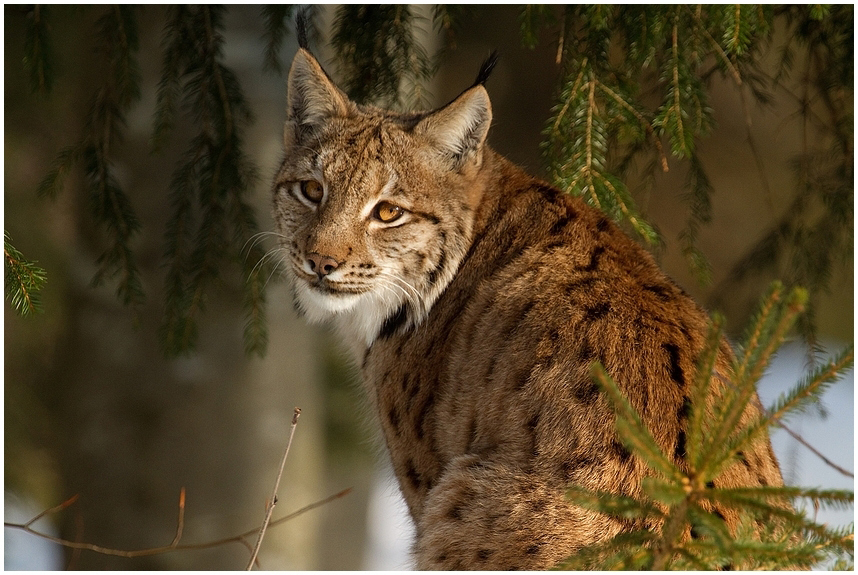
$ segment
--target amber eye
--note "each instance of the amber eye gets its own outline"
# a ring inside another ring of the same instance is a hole
[[[324,191],[322,184],[314,180],[306,180],[300,182],[300,187],[301,193],[304,197],[306,199],[312,203],[316,204],[320,203],[323,197]]]
[[[403,215],[405,209],[385,201],[381,201],[374,209],[373,216],[378,220],[384,223],[390,223],[395,221]]]

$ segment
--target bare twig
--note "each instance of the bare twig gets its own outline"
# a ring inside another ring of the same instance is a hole
[[[838,465],[826,457],[822,453],[807,442],[802,436],[786,426],[783,422],[776,418],[771,425],[781,428],[825,463],[835,470],[847,477],[854,479],[854,473]],[[753,401],[760,413],[768,415],[770,412],[762,403],[758,395],[755,395]],[[729,381],[728,384],[732,385]]]
[[[62,503],[52,508],[43,511],[34,517],[24,524],[25,527],[29,527],[43,517],[47,515],[56,513],[61,511],[65,509],[75,503],[79,497],[79,494],[76,494],[71,497]]]
[[[186,491],[184,487],[182,487],[180,493],[179,505],[176,534],[171,544],[172,548],[173,547],[177,546],[181,538],[183,530],[184,522],[185,498]]]
[[[255,528],[240,534],[213,541],[196,544],[172,544],[160,547],[137,550],[123,550],[108,548],[92,544],[66,540],[35,530],[30,526],[33,522],[50,513],[58,511],[67,507],[76,500],[76,496],[56,507],[41,513],[26,523],[16,523],[4,522],[4,527],[21,530],[71,549],[92,551],[100,554],[130,558],[155,555],[173,551],[199,550],[212,548],[231,543],[239,543],[244,545],[249,551],[253,551],[246,539],[259,532],[259,528]],[[353,488],[348,488],[326,498],[310,504],[270,523],[268,527],[271,528],[293,519],[305,513],[349,494]]]
[[[277,502],[277,495],[280,483],[294,435],[298,420],[301,410],[297,406],[294,410],[288,442],[285,450],[275,482],[273,493],[266,506],[266,511],[264,519],[259,531],[256,543],[253,549],[251,557],[246,568],[247,571],[252,570],[261,546],[264,536],[269,524],[273,510]]]
[[[255,528],[240,534],[213,541],[195,544],[179,544],[183,535],[186,494],[185,487],[180,490],[176,531],[173,539],[169,545],[135,550],[123,550],[110,548],[80,541],[72,541],[53,536],[34,529],[32,525],[46,516],[65,510],[77,501],[79,496],[75,495],[58,505],[41,512],[25,523],[3,522],[6,528],[17,529],[73,550],[77,553],[83,549],[104,555],[132,558],[156,555],[173,551],[199,550],[212,548],[231,543],[239,543],[248,549],[252,556],[248,567],[249,571],[255,563],[266,530],[286,522],[314,509],[346,495],[351,492],[352,488],[346,489],[319,501],[310,504],[274,521],[270,521],[274,507],[277,502],[277,493],[294,435],[300,410],[297,406],[294,411],[288,442],[280,466],[271,500],[267,503],[265,519],[261,528]],[[252,535],[257,535],[256,545],[252,547],[248,539]],[[81,525],[78,533],[82,533]]]
[[[842,474],[850,478],[854,479],[854,473],[836,464],[825,456],[819,451],[812,446],[798,434],[793,431],[780,422],[776,422],[774,425],[783,429],[796,440],[803,445],[818,457],[825,463]]]

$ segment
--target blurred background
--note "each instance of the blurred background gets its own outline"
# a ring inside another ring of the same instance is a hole
[[[5,112],[4,224],[19,251],[48,271],[41,313],[25,318],[4,307],[4,520],[19,523],[79,493],[70,508],[40,520],[34,527],[67,539],[127,550],[164,546],[174,538],[180,489],[187,489],[183,543],[202,543],[243,533],[260,525],[286,443],[293,407],[303,410],[283,477],[275,518],[350,487],[350,494],[269,530],[259,558],[264,569],[407,569],[410,526],[353,371],[325,329],[308,327],[296,318],[286,287],[275,274],[268,285],[269,345],[264,359],[244,354],[241,284],[227,269],[209,291],[195,354],[166,360],[159,343],[164,288],[163,243],[169,180],[185,144],[177,136],[158,154],[151,153],[152,117],[161,70],[162,35],[166,6],[149,6],[139,12],[141,99],[129,112],[124,139],[112,150],[115,171],[143,225],[134,243],[147,300],[135,310],[121,304],[112,285],[90,286],[102,242],[91,217],[80,173],[72,173],[55,201],[39,197],[36,191],[59,151],[79,139],[99,71],[91,31],[100,9],[58,5],[52,12],[56,83],[48,96],[32,93],[24,66],[27,18],[33,18],[30,6],[4,6]],[[700,230],[700,246],[712,263],[714,283],[702,287],[689,270],[677,240],[685,221],[685,175],[681,168],[657,174],[653,182],[629,182],[644,212],[665,238],[656,255],[667,272],[702,303],[725,313],[735,334],[748,320],[747,293],[735,298],[716,293],[731,268],[786,209],[794,186],[787,165],[802,146],[792,101],[745,110],[734,84],[713,76],[710,87],[717,129],[698,145],[714,189],[712,222]],[[546,174],[539,146],[557,87],[556,46],[547,35],[534,49],[521,47],[518,7],[475,7],[480,24],[457,33],[428,89],[430,106],[445,104],[470,84],[487,53],[498,48],[502,58],[487,85],[495,112],[489,144],[536,175]],[[262,71],[264,44],[258,6],[231,6],[225,16],[224,61],[238,76],[255,120],[245,135],[245,148],[261,174],[250,197],[262,230],[270,230],[269,183],[279,163],[285,107],[285,75]],[[240,543],[131,559],[81,551],[68,551],[7,527],[4,538],[6,569],[241,569],[250,555]],[[826,393],[823,411],[792,420],[791,427],[832,461],[852,472],[854,448],[853,379],[851,373]],[[817,309],[818,331],[830,354],[853,340],[853,267],[850,261],[835,270]],[[785,433],[775,431],[774,444],[789,484],[852,489],[853,479],[834,470]],[[798,381],[806,368],[806,350],[798,342],[784,348],[759,389],[764,405]],[[335,6],[318,8],[316,54],[336,81],[339,77],[328,42]],[[442,46],[442,33],[433,30],[430,7],[420,6],[420,41],[431,55]],[[287,67],[298,45],[290,34],[280,53]],[[761,153],[757,160],[748,150],[748,121]],[[821,518],[840,525],[851,522],[851,511]],[[741,289],[761,294],[767,280]]]

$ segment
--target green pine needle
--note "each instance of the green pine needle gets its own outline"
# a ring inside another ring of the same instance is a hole
[[[650,466],[671,479],[681,484],[685,477],[668,456],[664,454],[634,409],[601,364],[594,362],[591,371],[592,376],[609,398],[617,413],[616,426],[618,434],[625,445]]]
[[[419,106],[425,103],[425,89],[421,86],[434,74],[434,68],[422,45],[417,42],[414,33],[415,17],[412,13],[412,8],[406,5],[342,5],[337,10],[331,42],[336,53],[343,78],[342,87],[352,100],[360,104],[377,103],[392,108],[405,104],[407,108]],[[411,83],[411,101],[404,101],[402,89],[404,85]]]
[[[6,265],[5,282],[5,290],[6,298],[19,315],[27,316],[35,312],[41,312],[40,291],[47,280],[47,273],[34,262],[28,261],[12,244],[8,231],[4,231],[4,252]]]
[[[29,73],[31,89],[35,92],[45,95],[51,92],[54,82],[54,57],[52,44],[50,18],[51,6],[36,4],[28,14],[25,41],[25,51],[24,64]]]

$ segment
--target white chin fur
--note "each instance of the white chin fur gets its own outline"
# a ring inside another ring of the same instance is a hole
[[[336,296],[323,293],[311,287],[298,279],[295,283],[297,300],[308,321],[312,323],[318,323],[331,318],[338,314],[344,313],[355,308],[362,298],[364,294],[349,294]]]
[[[337,296],[326,294],[312,288],[300,279],[295,280],[295,291],[298,303],[308,322],[315,323],[331,320],[347,346],[357,357],[361,357],[364,351],[374,340],[386,318],[400,307],[402,302],[392,296],[389,292],[380,294],[373,292],[360,294]]]

